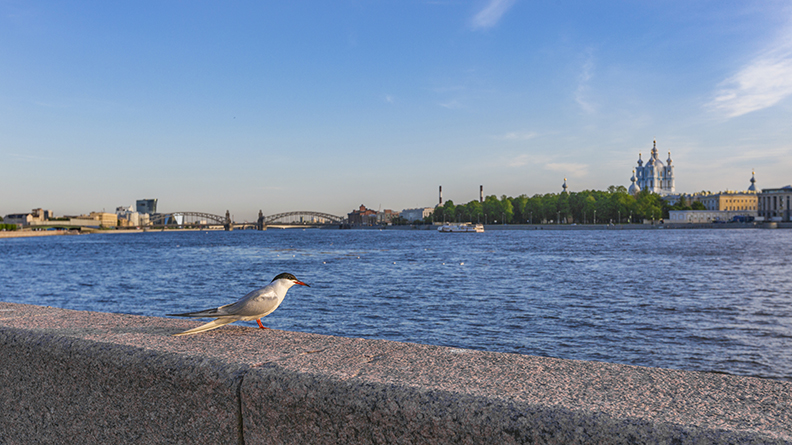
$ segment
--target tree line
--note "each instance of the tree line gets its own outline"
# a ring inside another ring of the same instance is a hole
[[[683,195],[677,203],[671,206],[658,195],[644,190],[634,196],[629,194],[624,186],[611,186],[605,191],[589,190],[578,192],[568,192],[539,194],[529,197],[524,194],[517,197],[508,197],[504,195],[499,198],[494,195],[487,196],[482,202],[475,200],[459,205],[450,200],[437,207],[425,222],[472,222],[490,224],[515,224],[570,223],[582,224],[642,222],[644,220],[654,220],[667,219],[671,210],[705,210],[703,204],[697,201],[689,205]]]

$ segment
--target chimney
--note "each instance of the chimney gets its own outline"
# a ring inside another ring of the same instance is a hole
[[[483,197],[484,199],[483,192],[483,185],[480,185],[480,202],[483,203]]]
[[[442,195],[442,186],[439,186],[439,206],[442,206],[443,202]]]

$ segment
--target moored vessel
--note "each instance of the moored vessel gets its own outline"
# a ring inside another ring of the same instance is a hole
[[[479,233],[484,232],[484,228],[482,224],[477,224],[462,223],[458,224],[444,224],[438,228],[438,232],[449,233]]]

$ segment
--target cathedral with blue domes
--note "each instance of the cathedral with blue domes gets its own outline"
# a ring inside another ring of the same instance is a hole
[[[653,193],[663,196],[671,195],[675,193],[675,187],[674,168],[669,150],[668,154],[668,158],[665,165],[659,158],[655,140],[651,151],[651,155],[645,166],[639,151],[638,165],[633,170],[632,183],[628,190],[630,194],[634,195],[638,194],[641,190],[647,190]]]

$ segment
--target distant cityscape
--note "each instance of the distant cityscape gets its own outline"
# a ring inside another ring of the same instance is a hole
[[[571,193],[565,177],[559,194],[537,195],[529,199],[525,194],[515,198],[488,196],[485,200],[483,184],[479,186],[479,199],[463,205],[444,201],[440,185],[437,205],[400,210],[372,210],[362,204],[344,217],[317,212],[289,212],[265,217],[260,210],[258,220],[252,223],[234,223],[228,210],[224,216],[198,212],[158,213],[158,199],[139,199],[134,206],[116,208],[115,212],[92,212],[88,214],[57,216],[51,211],[37,208],[27,213],[6,214],[1,222],[3,230],[24,229],[47,229],[179,227],[252,228],[262,229],[268,224],[365,226],[419,224],[430,224],[462,220],[498,224],[554,224],[623,223],[650,222],[664,218],[669,224],[696,224],[738,222],[790,222],[792,211],[792,185],[757,190],[755,172],[751,174],[748,187],[738,191],[676,193],[674,167],[670,150],[665,163],[659,158],[656,139],[645,164],[639,152],[636,166],[632,171],[629,188],[611,186],[607,192],[584,191]]]

